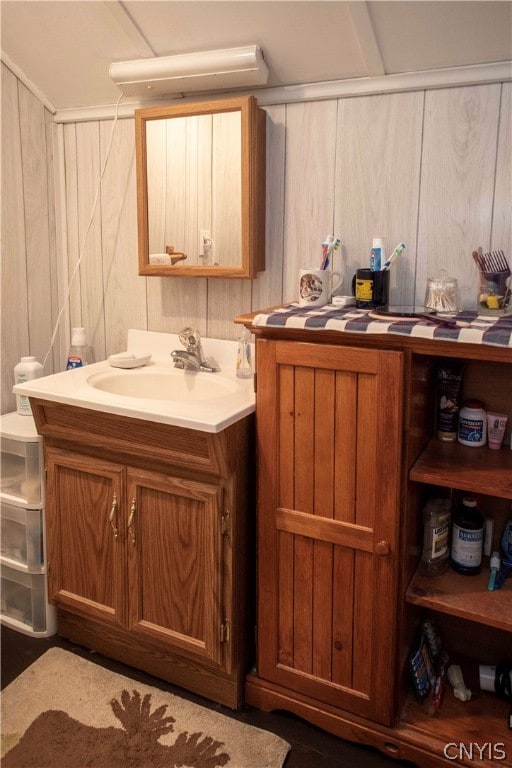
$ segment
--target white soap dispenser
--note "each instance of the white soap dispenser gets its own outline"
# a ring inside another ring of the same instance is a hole
[[[85,331],[83,327],[72,328],[72,336],[71,345],[68,351],[66,369],[67,370],[81,367],[94,362],[94,353],[91,347],[87,343]]]

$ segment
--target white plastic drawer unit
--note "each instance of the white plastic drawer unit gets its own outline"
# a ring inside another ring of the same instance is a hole
[[[14,569],[2,563],[1,568],[1,576],[0,603],[2,623],[16,628],[31,634],[48,634],[53,633],[55,627],[48,626],[48,618],[52,622],[53,616],[48,611],[46,588],[46,576],[42,574],[31,574]]]
[[[0,512],[1,528],[0,549],[2,562],[20,567],[28,572],[41,573],[45,571],[44,563],[43,530],[43,511],[39,509],[31,509],[8,503],[0,499]]]
[[[0,482],[0,490],[4,499],[34,506],[43,504],[43,483],[42,438],[37,434],[32,417],[28,416],[22,416],[15,413],[2,416],[0,423],[1,451]]]

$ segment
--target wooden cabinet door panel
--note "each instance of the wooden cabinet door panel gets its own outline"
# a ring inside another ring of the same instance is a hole
[[[397,575],[399,472],[400,451],[402,358],[400,353],[295,343],[258,341],[259,559],[259,591],[260,595],[258,673],[267,679],[347,710],[387,723],[392,717],[395,664],[394,658]]]
[[[223,662],[222,629],[223,616],[222,593],[222,488],[216,485],[169,477],[160,474],[130,469],[128,473],[128,496],[133,515],[128,533],[128,544],[130,609],[129,625],[132,630],[149,638],[162,639],[169,645],[219,665]]]
[[[48,579],[50,599],[59,606],[72,609],[94,618],[123,623],[125,614],[123,560],[124,533],[121,522],[123,503],[123,484],[124,468],[116,463],[94,459],[70,452],[49,448],[46,453],[47,465],[47,487],[46,510],[49,575]]]

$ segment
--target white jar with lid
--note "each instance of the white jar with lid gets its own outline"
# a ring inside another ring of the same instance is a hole
[[[459,413],[458,436],[458,442],[464,445],[472,447],[479,447],[485,445],[486,441],[487,425],[487,415],[482,402],[478,400],[468,400],[464,404]]]
[[[27,356],[21,358],[20,362],[14,367],[14,374],[15,384],[25,383],[26,381],[38,378],[43,375],[43,366],[38,362],[34,356]],[[21,415],[32,415],[29,398],[24,395],[16,395],[17,413]]]

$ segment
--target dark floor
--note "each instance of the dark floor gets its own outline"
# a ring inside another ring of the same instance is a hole
[[[285,764],[285,768],[404,768],[404,763],[392,760],[371,747],[359,746],[335,737],[290,714],[281,712],[268,713],[246,706],[239,714],[234,712],[144,673],[105,658],[56,636],[42,639],[35,639],[1,626],[1,683],[2,689],[50,647],[57,646],[76,653],[135,680],[169,691],[246,723],[277,734],[292,745]]]

